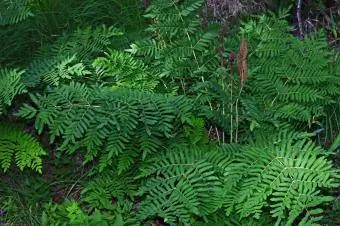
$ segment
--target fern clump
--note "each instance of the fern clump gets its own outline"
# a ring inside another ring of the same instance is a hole
[[[35,87],[42,84],[44,86],[57,86],[61,83],[69,83],[71,79],[76,80],[81,80],[90,73],[89,69],[85,67],[87,64],[91,64],[93,60],[102,54],[105,49],[112,41],[114,37],[120,36],[123,34],[117,28],[111,27],[107,27],[103,25],[103,26],[95,28],[89,27],[83,29],[79,29],[70,34],[66,33],[57,40],[53,44],[44,46],[40,49],[30,64],[23,77],[24,83],[29,87]]]
[[[135,42],[128,51],[138,56],[143,56],[158,77],[162,79],[165,89],[169,92],[176,90],[182,93],[188,92],[192,85],[199,81],[204,80],[205,76],[209,77],[215,71],[219,64],[215,48],[208,48],[216,44],[218,31],[216,26],[211,26],[205,30],[201,28],[200,20],[196,15],[204,1],[200,0],[180,1],[173,1],[155,0],[146,11],[145,17],[152,21],[146,30],[151,37],[147,39]],[[178,83],[181,83],[181,90],[178,90]]]
[[[46,153],[39,143],[30,135],[12,126],[6,125],[0,125],[0,165],[2,169],[6,172],[12,164],[14,158],[14,160],[16,165],[22,170],[26,167],[34,170],[42,174],[42,158]]]
[[[212,23],[211,1],[191,0],[114,1],[110,3],[105,0],[62,1],[56,0],[5,0],[0,3],[1,63],[0,76],[0,121],[8,123],[0,125],[0,168],[6,173],[1,175],[0,193],[0,221],[6,224],[59,225],[288,225],[314,225],[328,221],[325,216],[333,199],[331,192],[338,186],[338,172],[333,166],[338,143],[327,137],[338,137],[336,109],[339,92],[339,57],[330,51],[324,34],[320,31],[300,39],[291,34],[286,10],[273,14],[247,17],[245,22],[216,24]],[[26,167],[42,173],[42,157],[46,154],[40,143],[51,153],[44,163],[44,178],[31,171],[23,171]],[[17,127],[18,122],[31,131],[27,132]],[[313,134],[303,132],[312,130],[319,135],[316,140]],[[225,3],[215,1],[216,10]],[[22,169],[7,173],[15,165]],[[326,147],[317,146],[321,137]],[[34,20],[28,19],[32,12],[36,14]],[[144,20],[139,12],[145,8]]]
[[[47,93],[43,95],[31,96],[35,106],[26,105],[19,111],[18,115],[29,119],[35,117],[35,127],[40,134],[47,127],[50,132],[51,142],[55,141],[58,136],[63,140],[59,149],[69,153],[73,153],[78,150],[86,150],[85,155],[85,162],[88,162],[99,156],[101,169],[111,163],[114,156],[118,156],[128,150],[135,150],[143,156],[157,152],[162,146],[166,144],[163,139],[170,139],[177,135],[180,124],[189,121],[193,107],[193,103],[189,100],[182,97],[174,97],[140,92],[131,90],[94,87],[90,87],[77,83],[69,84],[52,89]]]
[[[257,218],[262,215],[265,208],[269,208],[272,217],[277,219],[277,224],[284,223],[290,225],[301,215],[305,215],[307,219],[316,222],[321,218],[316,216],[324,211],[319,206],[332,200],[334,198],[321,194],[321,188],[333,188],[337,186],[334,175],[335,173],[331,161],[327,160],[323,149],[314,145],[310,139],[306,138],[306,134],[299,134],[287,132],[282,132],[277,136],[260,139],[253,144],[244,147],[244,149],[236,155],[234,162],[227,167],[224,174],[228,192],[226,198],[229,201],[224,204],[227,214],[232,214],[235,210],[242,218],[251,216]]]
[[[241,32],[249,41],[249,50],[251,54],[249,57],[249,67],[253,72],[246,83],[256,99],[257,104],[263,102],[262,106],[258,105],[260,109],[269,113],[267,120],[275,123],[280,122],[287,122],[295,125],[303,122],[309,125],[325,115],[325,108],[335,103],[335,99],[339,92],[338,87],[340,82],[339,77],[334,74],[330,66],[331,55],[328,49],[325,35],[320,31],[314,35],[301,40],[289,34],[289,28],[284,16],[273,17],[263,16],[257,20],[248,22],[244,25]]]
[[[150,160],[141,170],[140,178],[147,178],[146,182],[139,190],[138,194],[146,197],[141,203],[137,217],[142,220],[155,216],[162,217],[167,222],[173,225],[178,221],[188,225],[192,224],[193,216],[202,217],[214,212],[222,206],[223,200],[223,173],[223,168],[230,163],[232,155],[226,150],[210,147],[191,147],[187,148],[178,148],[170,149]]]
[[[117,170],[107,169],[102,172],[97,177],[93,178],[86,183],[85,187],[82,192],[82,201],[87,205],[87,211],[91,212],[95,209],[105,211],[115,211],[117,203],[124,203],[128,200],[132,200],[137,190],[138,183],[139,181],[134,178],[135,176],[131,172],[119,174]]]
[[[51,225],[65,225],[69,224],[76,225],[101,225],[105,226],[110,225],[107,217],[96,211],[93,215],[89,216],[81,209],[76,201],[67,200],[59,206],[51,202],[45,205],[43,214],[42,215],[42,225],[46,226]]]

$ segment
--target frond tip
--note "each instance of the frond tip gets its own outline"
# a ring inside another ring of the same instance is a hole
[[[26,167],[30,168],[42,174],[42,161],[41,157],[47,154],[46,153],[41,146],[33,137],[17,128],[10,126],[4,125],[0,125],[0,167],[6,172],[11,165],[13,157],[14,158],[17,166],[22,170]]]

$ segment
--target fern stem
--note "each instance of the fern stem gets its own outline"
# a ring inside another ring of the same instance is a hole
[[[184,95],[186,94],[185,87],[185,85],[183,79],[180,79],[180,81]]]
[[[235,141],[237,144],[238,142],[238,137],[239,121],[239,116],[238,107],[239,99],[241,95],[243,88],[243,86],[241,86],[238,97],[237,98],[235,105],[236,123]]]
[[[234,142],[233,141],[233,101],[232,103],[233,95],[233,89],[232,80],[230,80],[230,113],[231,111],[230,116],[230,143]]]

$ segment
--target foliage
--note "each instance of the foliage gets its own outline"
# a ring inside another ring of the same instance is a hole
[[[30,4],[31,0],[3,0],[0,4],[0,26],[3,25],[13,24],[18,23],[33,15],[30,8]]]
[[[312,225],[329,222],[337,208],[336,189],[339,184],[338,161],[337,157],[338,139],[339,55],[329,48],[326,37],[321,30],[300,39],[293,36],[287,18],[289,10],[247,16],[241,23],[212,24],[203,0],[178,0],[128,1],[102,0],[94,1],[31,0],[27,1],[5,1],[0,4],[0,51],[3,55],[0,59],[0,164],[2,169],[0,191],[0,222],[11,224],[50,225]],[[44,149],[49,153],[44,162],[44,175],[35,174],[31,170],[42,173]]]
[[[103,26],[93,29],[95,28],[88,27],[84,29],[79,29],[71,34],[66,34],[53,43],[53,44],[42,47],[37,55],[30,65],[23,77],[23,80],[26,85],[30,87],[34,87],[38,85],[42,82],[45,85],[57,86],[64,80],[68,80],[80,78],[84,79],[84,76],[90,73],[86,69],[84,64],[97,56],[109,45],[112,38],[123,34],[115,28],[111,27],[107,27],[103,25]]]
[[[215,49],[210,49],[210,45],[214,46],[217,35],[216,25],[206,30],[200,29],[200,20],[194,15],[204,1],[173,1],[155,0],[147,10],[145,17],[149,18],[153,23],[145,30],[152,35],[152,37],[135,43],[131,45],[130,52],[138,56],[142,56],[149,60],[157,76],[162,78],[164,86],[161,88],[171,92],[177,89],[180,82],[182,89],[179,91],[186,94],[193,80],[201,80],[203,75],[208,72],[211,67],[218,65]]]
[[[146,91],[153,91],[158,83],[157,79],[152,76],[151,71],[143,62],[143,61],[133,58],[130,54],[115,50],[109,50],[105,55],[105,57],[100,57],[95,60],[92,64],[95,70],[94,77],[97,83],[104,85],[113,85],[113,87],[124,87]]]
[[[270,18],[264,16],[259,18],[258,22],[251,21],[245,25],[242,34],[250,40],[250,50],[254,55],[249,57],[249,65],[256,65],[256,70],[249,77],[248,83],[253,91],[253,95],[262,100],[264,110],[270,112],[269,114],[273,119],[282,121],[286,120],[293,125],[300,121],[311,124],[313,120],[325,115],[326,107],[336,103],[334,99],[339,95],[338,87],[340,82],[339,77],[332,73],[329,67],[330,52],[327,48],[327,43],[324,35],[321,31],[317,33],[312,37],[308,37],[303,40],[297,38],[293,38],[285,29],[288,25],[286,21],[276,17]],[[260,100],[254,100],[259,104]]]
[[[41,177],[41,175],[28,170],[23,171],[13,170],[9,172],[8,171],[9,177],[0,174],[1,179],[0,190],[0,204],[2,213],[0,217],[2,222],[6,222],[10,225],[21,225],[25,224],[32,225],[40,225],[41,212],[43,211],[42,206],[44,202],[48,201],[51,193],[51,187],[47,180]]]
[[[234,208],[242,217],[252,216],[257,218],[262,214],[263,208],[269,207],[272,217],[277,218],[277,224],[283,222],[288,225],[292,224],[296,218],[302,214],[306,214],[305,217],[313,222],[319,221],[321,217],[313,215],[318,215],[324,211],[318,205],[332,201],[334,197],[321,195],[319,189],[323,187],[337,187],[335,180],[331,162],[327,160],[324,154],[326,152],[319,147],[314,146],[310,140],[305,138],[309,134],[300,134],[283,132],[271,140],[268,137],[264,139],[260,138],[253,144],[246,146],[243,151],[237,155],[234,162],[225,171],[225,179],[229,184],[227,190],[232,192],[225,198],[231,202],[227,201],[225,207],[228,214],[230,214]]]
[[[46,155],[46,153],[38,142],[29,134],[17,128],[12,124],[11,126],[7,125],[0,125],[0,165],[2,169],[6,172],[9,168],[13,160],[14,159],[17,166],[22,170],[26,167],[30,168],[42,174],[42,156]]]
[[[26,88],[23,83],[22,85],[21,77],[24,72],[24,71],[16,69],[6,69],[8,68],[1,69],[0,67],[0,88],[2,91],[0,94],[0,115],[4,113],[6,111],[6,107],[11,105],[13,100],[17,94],[18,95],[27,92]]]
[[[128,199],[132,199],[135,194],[137,190],[137,184],[135,179],[134,181],[134,175],[130,175],[131,173],[118,174],[118,172],[110,169],[103,171],[99,176],[94,178],[86,184],[82,192],[82,201],[87,205],[87,211],[91,212],[95,209],[102,210],[113,210],[117,209],[117,203],[124,203]]]
[[[113,156],[118,156],[131,148],[138,152],[143,156],[156,152],[164,144],[162,139],[167,138],[169,139],[177,133],[175,130],[177,124],[181,122],[184,123],[188,120],[192,106],[186,99],[179,97],[168,97],[160,95],[143,93],[137,91],[127,90],[115,90],[96,87],[90,88],[78,83],[72,83],[48,91],[44,96],[31,96],[37,108],[27,105],[19,111],[18,115],[28,118],[32,118],[36,116],[35,127],[40,134],[43,130],[45,125],[49,128],[51,138],[50,142],[54,142],[57,137],[61,136],[63,141],[59,149],[68,153],[73,153],[80,149],[85,149],[85,162],[91,161],[99,155],[100,159],[99,169],[104,168],[107,164],[111,164]]]
[[[167,222],[173,225],[178,221],[189,226],[193,215],[204,216],[214,212],[221,207],[223,202],[222,177],[223,168],[231,161],[230,154],[218,149],[210,150],[213,147],[206,147],[204,148],[199,148],[177,149],[169,150],[155,157],[155,159],[150,160],[152,163],[142,167],[140,177],[145,178],[149,178],[139,190],[137,194],[146,196],[145,200],[141,201],[140,210],[137,216],[139,219],[143,220],[153,216],[160,216]]]
[[[60,205],[56,205],[52,203],[46,204],[44,212],[42,216],[42,225],[54,225],[58,226],[69,225],[89,225],[87,226],[94,225],[109,225],[106,218],[98,212],[90,216],[86,215],[78,206],[77,202],[73,201],[66,201]]]

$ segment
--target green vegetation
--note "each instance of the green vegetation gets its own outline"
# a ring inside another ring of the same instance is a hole
[[[124,0],[73,1],[55,0],[3,0],[0,6],[0,225],[158,225],[302,225],[337,224],[336,216],[340,209],[338,193],[339,181],[339,120],[340,54],[328,43],[330,32],[321,27],[301,38],[294,36],[290,22],[291,9],[279,8],[274,12],[267,11],[256,14],[245,14],[227,21],[212,19],[211,5],[202,0],[158,0],[146,1]]]

